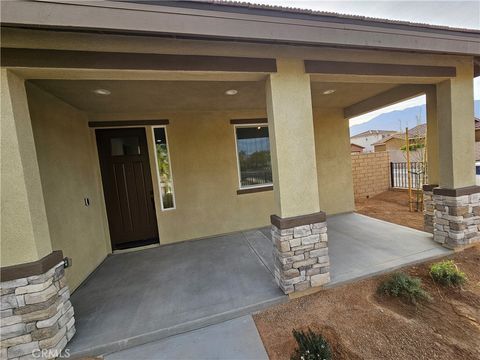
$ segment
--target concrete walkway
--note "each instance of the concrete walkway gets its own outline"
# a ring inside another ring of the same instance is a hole
[[[71,298],[74,306],[77,332],[69,346],[72,356],[109,354],[129,348],[138,347],[122,354],[133,354],[129,358],[137,358],[158,350],[187,359],[189,353],[182,353],[178,345],[192,342],[190,350],[200,349],[206,358],[215,358],[215,353],[208,352],[208,344],[219,340],[217,331],[222,331],[222,325],[212,328],[205,327],[247,315],[288,299],[278,288],[273,277],[273,255],[269,227],[201,240],[192,241],[145,250],[110,256],[84,284],[75,291]],[[450,251],[433,242],[430,234],[357,214],[352,212],[327,218],[332,286],[363,278],[411,264],[450,254]],[[224,333],[241,334],[235,342],[235,335],[228,341],[231,348],[241,347],[244,341],[254,341],[248,338],[247,324],[234,322],[225,324]],[[201,328],[205,329],[191,334],[177,335]],[[156,342],[139,348],[138,346],[149,342]]]
[[[286,297],[276,285],[272,274],[266,265],[271,266],[271,243],[260,231],[254,231],[192,241],[145,250],[109,256],[106,260],[86,282],[74,292],[71,299],[74,306],[77,332],[69,345],[72,356],[80,356],[106,354],[207,326],[249,314],[280,302],[287,301]],[[262,257],[269,246],[270,259]]]
[[[249,315],[197,330],[182,334],[115,353],[105,357],[106,360],[129,360],[133,359],[140,360],[220,360],[268,360],[268,356],[266,352],[252,317]]]
[[[369,217],[355,213],[349,213],[328,217],[327,221],[329,242],[329,251],[331,267],[331,282],[328,286],[334,286],[372,276],[406,266],[451,254],[451,251],[434,242],[431,234]]]

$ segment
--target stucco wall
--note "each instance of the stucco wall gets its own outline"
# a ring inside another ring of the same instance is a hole
[[[269,225],[275,207],[273,191],[238,195],[238,176],[234,128],[229,119],[266,117],[265,109],[248,111],[159,113],[155,114],[97,114],[89,120],[111,120],[153,118],[170,119],[167,131],[175,193],[176,209],[161,211],[158,185],[153,153],[152,127],[145,127],[149,147],[160,239],[161,244],[165,244]],[[31,114],[53,248],[63,250],[65,255],[73,258],[73,267],[67,271],[70,286],[74,288],[98,265],[110,250],[106,216],[93,131],[88,128],[85,114],[30,84],[28,89]],[[318,167],[320,208],[330,214],[353,210],[353,200],[348,123],[343,118],[341,109],[314,109],[315,148]],[[91,205],[85,208],[83,201],[84,196],[90,197]]]
[[[258,111],[204,112],[177,112],[179,113],[106,115],[94,117],[98,120],[157,118],[169,118],[170,124],[166,127],[174,185],[176,209],[161,211],[157,177],[155,165],[152,130],[150,126],[146,128],[159,230],[160,243],[164,244],[270,225],[270,216],[274,211],[274,202],[273,191],[236,195],[239,188],[234,128],[230,123],[231,118],[255,118],[267,116],[263,110]]]
[[[267,117],[264,110],[245,111],[173,112],[150,114],[97,114],[92,120],[150,119],[155,118],[169,119],[170,123],[167,127],[167,132],[175,192],[176,209],[161,211],[156,171],[154,162],[152,128],[146,127],[147,138],[149,145],[150,159],[160,238],[160,243],[164,244],[264,226],[270,226],[270,215],[275,212],[274,191],[237,195],[238,177],[234,128],[229,119]],[[330,214],[353,211],[354,207],[348,122],[343,119],[342,109],[314,109],[314,128],[320,203],[320,209]]]
[[[105,226],[105,216],[103,196],[99,186],[98,168],[92,134],[87,125],[86,115],[57,98],[28,83],[27,88],[29,105],[36,148],[51,240],[53,250],[63,250],[64,255],[73,259],[73,266],[65,271],[69,286],[74,289],[91,273],[106,256],[108,252],[108,239]],[[84,197],[90,198],[90,206],[85,206]]]
[[[38,260],[47,255],[52,251],[39,173],[25,88],[23,80],[8,70],[1,69],[1,178],[1,233],[0,237],[2,266],[9,266]]]
[[[317,170],[320,204],[320,208],[329,215],[337,213],[347,212],[355,210],[354,209],[351,156],[350,148],[349,125],[348,120],[343,119],[343,113],[342,109],[317,109],[313,110],[316,150]]]

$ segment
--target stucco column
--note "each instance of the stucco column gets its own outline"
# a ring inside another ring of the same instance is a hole
[[[1,73],[1,249],[1,292],[0,299],[2,310],[2,346],[0,350],[0,359],[11,359],[39,354],[43,351],[51,351],[49,357],[58,357],[75,332],[73,312],[73,307],[69,300],[69,290],[65,280],[62,251],[52,251],[51,243],[30,116],[24,80],[2,68]]]
[[[474,147],[475,141],[473,103],[473,64],[472,60],[467,60],[457,66],[457,77],[444,81],[437,85],[437,108],[439,164],[438,181],[439,187],[433,188],[433,201],[435,205],[434,230],[434,239],[448,247],[457,247],[467,245],[480,240],[479,224],[480,220],[480,187],[475,185],[475,154]]]
[[[2,267],[34,261],[38,260],[52,251],[40,176],[25,87],[24,80],[7,70],[1,69],[1,170],[1,206],[2,210],[1,229],[1,257]]]
[[[435,205],[433,201],[433,188],[438,187],[439,177],[439,157],[438,134],[437,107],[437,98],[436,87],[432,86],[427,89],[426,93],[427,126],[427,179],[428,183],[423,185],[423,200],[424,204],[423,208],[424,218],[424,230],[433,234],[434,224],[434,217]]]
[[[313,286],[319,286],[329,282],[329,264],[325,216],[320,210],[316,163],[314,131],[310,84],[310,76],[305,73],[303,60],[277,59],[277,73],[270,75],[266,84],[267,106],[276,210],[272,217],[272,238],[274,243],[275,275],[278,284],[285,293],[305,290]]]
[[[427,122],[427,156],[428,166],[427,171],[428,179],[428,183],[438,185],[439,179],[439,157],[438,134],[437,109],[437,100],[436,87],[431,87],[426,92],[426,100]]]

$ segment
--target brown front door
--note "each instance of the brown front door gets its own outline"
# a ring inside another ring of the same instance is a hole
[[[121,129],[108,129],[96,130],[96,134],[107,213],[111,239],[113,249],[123,249],[137,246],[141,246],[159,242],[148,152],[145,130],[141,128],[125,128]]]

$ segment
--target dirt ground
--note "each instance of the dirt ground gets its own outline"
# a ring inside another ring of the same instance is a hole
[[[423,215],[422,211],[416,212],[409,212],[408,201],[408,193],[405,191],[388,191],[367,199],[356,201],[356,212],[386,221],[413,228],[420,230],[423,230]]]
[[[446,288],[435,285],[428,273],[429,263],[404,269],[404,271],[421,278],[426,289],[432,297],[431,301],[421,303],[416,306],[396,299],[377,295],[376,290],[379,284],[387,275],[381,276],[332,289],[323,290],[314,294],[292,300],[285,304],[276,306],[254,316],[256,324],[270,359],[289,359],[296,345],[292,333],[292,329],[311,329],[320,332],[331,344],[335,359],[453,359],[480,359],[480,245],[452,255],[459,268],[468,275],[468,283],[461,288]]]

